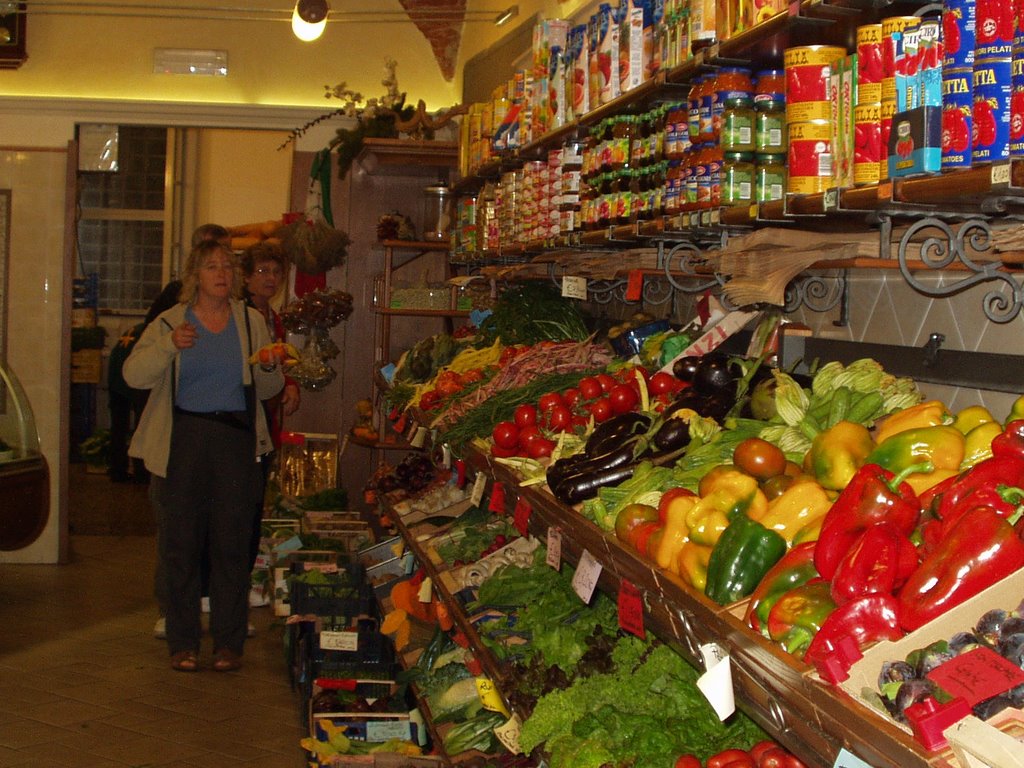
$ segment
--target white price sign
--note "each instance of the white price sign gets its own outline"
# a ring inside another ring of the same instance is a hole
[[[839,752],[834,764],[834,768],[872,768],[872,766],[851,753],[843,747]]]
[[[366,725],[366,741],[371,742],[385,742],[392,739],[411,740],[412,734],[409,720],[369,720]]]
[[[578,299],[586,301],[588,296],[587,283],[587,279],[583,277],[573,276],[564,276],[562,279],[562,296],[566,298]]]
[[[547,542],[546,564],[556,570],[560,570],[561,556],[561,541],[562,537],[560,529],[551,525],[548,529]]]
[[[700,650],[705,666],[706,672],[698,678],[697,685],[722,721],[723,721],[735,712],[735,701],[731,670],[730,658],[723,648],[713,643],[709,643],[700,646]]]
[[[479,507],[482,501],[486,485],[486,475],[481,472],[476,474],[470,498],[472,507],[473,506]]]
[[[575,573],[572,580],[572,586],[574,591],[585,603],[589,604],[603,569],[602,565],[585,548],[582,553]]]
[[[319,642],[321,650],[342,651],[353,652],[358,650],[358,633],[346,631],[322,631],[319,635]]]

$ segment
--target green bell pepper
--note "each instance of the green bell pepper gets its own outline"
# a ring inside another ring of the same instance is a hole
[[[705,593],[710,599],[722,605],[734,602],[752,593],[772,566],[783,557],[787,549],[786,541],[778,533],[743,515],[735,515],[716,544],[710,555]]]

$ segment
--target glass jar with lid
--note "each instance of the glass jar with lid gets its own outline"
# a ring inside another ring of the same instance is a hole
[[[754,154],[746,152],[724,152],[721,174],[721,205],[726,206],[735,206],[748,205],[754,200],[754,187],[755,177]]]
[[[726,100],[724,110],[722,114],[722,125],[720,135],[720,143],[724,152],[753,152],[755,147],[755,125],[756,115],[753,105],[753,101],[750,95],[745,94],[736,96],[732,96]]]

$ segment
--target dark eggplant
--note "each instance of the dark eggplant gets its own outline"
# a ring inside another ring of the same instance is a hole
[[[696,374],[701,358],[697,356],[686,356],[678,359],[673,363],[673,375],[681,381],[688,383],[692,383]]]
[[[549,466],[546,471],[547,484],[552,487],[566,477],[572,474],[576,474],[584,466],[593,459],[584,453],[579,453],[572,456],[560,459]]]
[[[571,476],[552,489],[555,496],[565,504],[572,505],[596,496],[602,486],[617,485],[631,479],[637,467],[637,463],[628,463],[589,473],[583,473]]]
[[[696,370],[693,381],[693,387],[699,391],[707,394],[725,391],[735,395],[735,388],[736,376],[729,363],[729,359],[726,355],[716,352],[711,352],[702,356]]]
[[[680,418],[668,418],[654,435],[653,442],[654,448],[662,452],[682,448],[690,443],[689,423]]]
[[[594,431],[588,439],[583,453],[591,457],[603,454],[618,447],[625,440],[633,436],[645,434],[650,427],[651,421],[650,417],[645,414],[637,412],[630,412],[618,415],[595,427]]]
[[[615,449],[599,456],[589,458],[585,461],[575,465],[568,471],[557,472],[552,476],[552,468],[548,468],[547,477],[548,484],[554,492],[556,487],[581,475],[588,475],[608,469],[614,468],[633,461],[638,458],[636,454],[636,438],[621,444]]]

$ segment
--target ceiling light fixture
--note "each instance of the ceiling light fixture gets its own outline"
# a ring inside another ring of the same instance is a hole
[[[292,13],[292,30],[296,37],[305,42],[310,42],[316,40],[322,35],[325,28],[329,11],[329,6],[326,0],[298,0]]]
[[[497,26],[501,26],[518,16],[519,10],[518,5],[513,5],[502,12],[495,18],[494,23]]]

